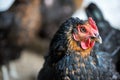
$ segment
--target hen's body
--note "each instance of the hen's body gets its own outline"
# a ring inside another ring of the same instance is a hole
[[[75,26],[79,24],[83,24],[86,22],[76,18],[71,18],[66,21],[66,22],[62,24],[60,28],[55,35],[51,43],[48,56],[45,59],[45,63],[42,70],[40,72],[38,76],[38,80],[50,80],[48,79],[55,80],[118,80],[118,75],[114,70],[114,66],[111,61],[111,60],[107,54],[98,53],[92,52],[89,53],[89,52],[91,49],[92,48],[85,49],[85,50],[81,48],[80,49],[80,45],[78,41],[77,44],[73,39],[72,35],[71,37],[71,32],[73,31]]]

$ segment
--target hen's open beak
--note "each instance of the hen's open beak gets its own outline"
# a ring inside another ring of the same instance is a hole
[[[96,35],[95,37],[91,37],[91,39],[93,39],[95,41],[100,43],[101,44],[102,43],[102,39],[100,35]]]

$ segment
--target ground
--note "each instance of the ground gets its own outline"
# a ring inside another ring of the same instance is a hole
[[[16,70],[18,73],[18,79],[14,79],[12,78],[9,80],[36,80],[36,77],[40,69],[41,69],[44,62],[44,60],[42,56],[41,56],[37,53],[25,50],[21,52],[23,53],[22,54],[21,58],[11,63],[14,63],[15,67],[16,65]],[[0,76],[0,80],[2,80],[2,79]],[[0,75],[1,76],[1,72]]]

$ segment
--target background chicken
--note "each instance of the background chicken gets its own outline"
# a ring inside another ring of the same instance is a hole
[[[3,76],[3,80],[9,80],[8,75],[8,71],[6,74],[6,69],[9,70],[5,67],[9,65],[9,62],[17,59],[20,57],[20,54],[22,50],[25,47],[23,46],[29,45],[27,44],[31,42],[35,39],[35,35],[37,35],[36,31],[37,33],[39,29],[40,21],[40,9],[39,11],[40,5],[40,1],[38,0],[33,1],[35,0],[26,1],[28,0],[16,0],[12,7],[7,11],[5,12],[1,12],[0,15],[0,65],[2,70]]]
[[[99,48],[100,50],[98,51],[101,51],[109,53],[113,58],[113,59],[116,64],[117,71],[120,72],[119,68],[120,66],[120,58],[119,60],[120,54],[120,35],[119,37],[120,32],[119,30],[112,27],[110,23],[106,20],[105,19],[103,15],[101,10],[97,7],[98,6],[93,3],[92,3],[86,8],[86,12],[88,17],[92,17],[96,22],[102,38],[103,38],[103,45],[100,45]],[[97,45],[96,47],[98,48]]]
[[[112,64],[111,60],[107,54],[100,54],[96,52],[93,52],[91,51],[96,41],[101,43],[101,39],[96,25],[94,21],[90,17],[89,19],[84,21],[79,19],[80,18],[70,18],[62,24],[52,40],[52,41],[50,45],[48,56],[46,56],[45,61],[43,68],[40,72],[38,76],[38,80],[50,80],[48,79],[55,80],[114,80],[118,80],[118,75],[115,71],[114,69],[114,65]]]

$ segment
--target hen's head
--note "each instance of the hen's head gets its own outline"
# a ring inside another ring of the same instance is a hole
[[[102,40],[99,34],[98,28],[97,27],[93,19],[91,17],[87,20],[83,20],[85,21],[78,19],[80,18],[72,18],[68,19],[65,23],[63,23],[58,31],[54,37],[52,41],[51,46],[55,47],[53,48],[56,49],[60,49],[58,50],[66,49],[70,49],[74,51],[79,52],[83,55],[81,56],[88,56],[86,55],[90,54],[90,52],[94,45],[96,41],[102,43]]]
[[[98,29],[93,19],[90,17],[87,21],[83,21],[83,23],[82,24],[78,24],[74,27],[76,28],[73,28],[73,30],[72,34],[73,38],[76,42],[80,43],[80,47],[85,50],[85,49],[92,48],[94,45],[95,41],[102,43],[102,41],[98,31]]]

